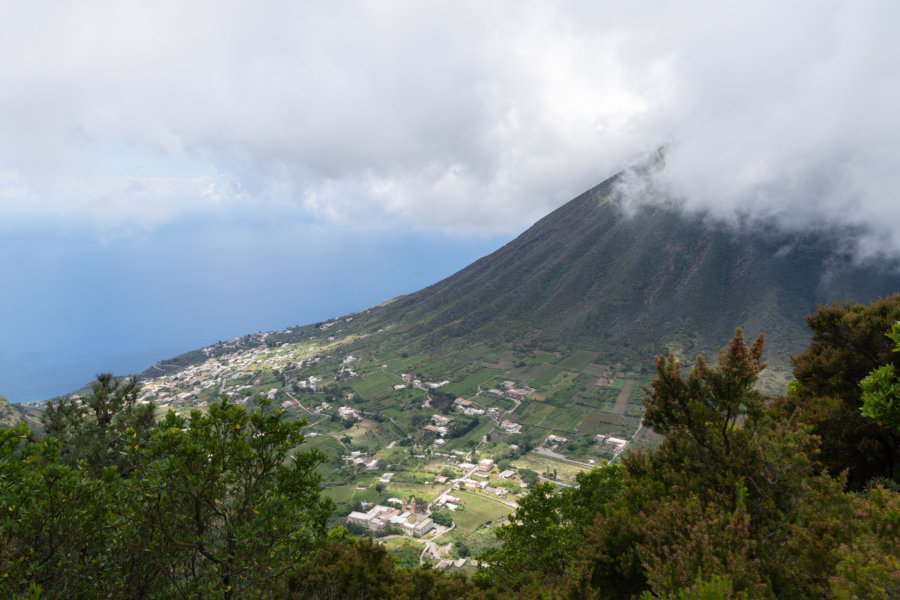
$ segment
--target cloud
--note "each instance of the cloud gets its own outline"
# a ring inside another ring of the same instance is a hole
[[[513,232],[664,143],[670,148],[659,185],[694,206],[729,214],[739,210],[799,223],[812,218],[851,221],[900,246],[889,225],[900,222],[900,203],[891,202],[898,183],[898,42],[891,28],[900,10],[887,2],[699,2],[558,3],[522,2],[282,2],[6,4],[0,53],[18,58],[0,65],[0,125],[6,134],[0,144],[0,197],[20,197],[18,210],[0,199],[0,215],[54,213],[153,227],[189,215],[246,210],[251,203],[306,219],[410,222],[457,231]],[[212,185],[229,202],[208,202],[201,191]]]
[[[659,56],[665,47],[673,50],[667,67],[672,85],[666,98],[653,109],[653,127],[669,133],[665,169],[658,173],[654,184],[657,194],[679,198],[690,208],[707,210],[720,217],[765,218],[791,228],[840,225],[867,232],[858,242],[862,255],[900,249],[900,204],[893,199],[900,186],[900,119],[892,108],[900,98],[900,81],[895,77],[900,45],[887,24],[900,15],[900,7],[887,3],[800,2],[777,5],[744,3],[716,6],[706,11],[670,11],[659,16],[669,25],[654,32],[644,51]],[[691,27],[697,15],[707,23],[702,27]]]

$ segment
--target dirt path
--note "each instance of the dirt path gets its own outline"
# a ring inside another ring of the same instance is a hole
[[[627,401],[636,383],[636,380],[627,380],[617,397],[615,404],[612,410],[612,413],[618,415],[624,415],[627,407]]]

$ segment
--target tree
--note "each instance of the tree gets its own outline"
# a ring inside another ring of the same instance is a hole
[[[530,469],[524,468],[519,470],[519,475],[523,482],[528,485],[532,485],[537,482],[539,477],[538,473]]]
[[[900,432],[900,385],[895,374],[894,364],[886,364],[872,371],[860,384],[862,391],[862,404],[860,411],[862,415],[874,421],[880,426]],[[894,352],[900,352],[900,322],[894,324],[891,331],[887,335],[895,344]]]
[[[651,452],[631,452],[623,458],[624,476],[622,490],[606,514],[600,515],[586,531],[584,548],[573,586],[607,598],[628,598],[652,587],[654,594],[666,596],[697,584],[697,577],[728,576],[737,594],[748,593],[754,597],[788,589],[783,548],[799,506],[806,506],[810,499],[809,481],[815,481],[815,468],[806,451],[809,438],[805,430],[769,420],[762,396],[754,389],[755,381],[762,368],[763,336],[747,346],[739,329],[713,369],[700,356],[686,378],[679,363],[671,357],[657,359],[657,377],[646,391],[644,425],[666,435],[662,445]]]
[[[812,426],[812,432],[822,440],[818,458],[834,476],[848,470],[848,485],[855,490],[862,490],[871,479],[878,477],[894,478],[900,468],[900,431],[882,426],[863,415],[860,382],[876,369],[890,365],[895,369],[900,367],[900,354],[893,352],[895,344],[889,335],[894,324],[900,320],[900,294],[895,294],[868,305],[837,303],[819,307],[817,313],[805,318],[812,331],[812,341],[805,351],[792,359],[795,379],[788,396],[776,402],[771,412],[775,418],[782,420],[794,419]]]
[[[324,456],[315,451],[297,452],[303,421],[285,422],[281,410],[270,410],[267,402],[250,411],[222,400],[210,407],[208,415],[194,410],[188,419],[170,412],[141,446],[135,429],[125,430],[125,452],[133,469],[125,479],[114,464],[99,471],[84,458],[72,466],[62,459],[63,444],[53,438],[36,441],[25,426],[0,430],[0,538],[0,596],[18,597],[36,584],[50,597],[194,598],[269,597],[272,585],[321,544],[332,503],[319,495],[318,477],[313,470]],[[105,460],[105,454],[90,453],[89,457]]]
[[[583,530],[601,513],[620,489],[622,472],[620,467],[606,466],[576,475],[576,486],[559,491],[553,484],[545,483],[536,484],[518,503],[518,508],[510,518],[510,523],[496,530],[495,535],[504,544],[499,548],[486,551],[478,560],[487,565],[476,578],[484,584],[491,582],[517,588],[549,578],[562,578],[584,540]]]
[[[447,527],[451,527],[453,525],[453,521],[451,515],[442,511],[434,512],[430,515],[434,523]]]
[[[645,404],[644,425],[668,437],[674,444],[689,437],[697,459],[708,468],[727,469],[733,457],[741,453],[741,445],[747,442],[745,428],[737,426],[744,420],[758,421],[764,413],[763,397],[754,387],[758,375],[765,366],[761,361],[764,339],[762,333],[750,347],[744,343],[742,331],[738,328],[725,353],[720,356],[718,369],[710,368],[699,355],[686,380],[681,374],[681,365],[673,356],[657,358],[657,377],[651,384]]]
[[[97,380],[92,384],[91,393],[83,398],[63,398],[49,403],[41,419],[46,434],[62,442],[61,459],[67,463],[73,465],[84,458],[92,474],[98,477],[106,466],[116,466],[122,474],[134,468],[124,451],[127,446],[144,445],[154,424],[155,407],[152,402],[137,404],[141,388],[136,378],[120,379],[106,372],[97,376]]]
[[[167,568],[159,576],[166,578],[170,593],[185,597],[251,598],[264,595],[264,591],[324,539],[326,521],[333,504],[319,495],[319,477],[313,469],[326,458],[318,451],[294,452],[295,447],[302,442],[303,421],[285,422],[281,410],[269,410],[269,403],[261,400],[258,408],[248,411],[223,399],[209,407],[208,414],[195,411],[186,419],[170,411],[154,432],[146,448],[139,456],[141,464],[132,499],[135,516],[153,532],[153,539],[143,542],[167,556]]]
[[[2,523],[2,553],[6,555],[0,576],[0,597],[15,597],[34,585],[40,586],[47,597],[112,597],[120,586],[121,577],[112,566],[115,556],[112,548],[114,535],[109,525],[114,507],[114,490],[119,482],[114,472],[108,478],[100,479],[89,476],[85,470],[60,463],[61,444],[55,438],[36,442],[25,424],[13,428],[0,428],[0,510],[4,516]]]

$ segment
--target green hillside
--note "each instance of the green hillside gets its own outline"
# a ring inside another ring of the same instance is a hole
[[[404,342],[416,341],[426,348],[457,342],[488,341],[556,350],[586,349],[599,354],[603,362],[620,362],[648,368],[653,356],[667,349],[690,359],[699,353],[712,354],[740,326],[751,335],[765,331],[771,371],[788,371],[787,356],[804,348],[808,338],[802,318],[815,311],[816,305],[841,298],[867,302],[900,289],[900,276],[879,267],[854,264],[843,248],[838,232],[820,231],[790,235],[771,228],[735,228],[701,215],[684,214],[675,203],[641,207],[629,216],[622,211],[617,175],[555,211],[501,249],[435,285],[372,310],[375,320],[394,324]]]
[[[288,529],[299,527],[294,509],[281,511],[290,495],[269,497],[265,509],[243,500],[234,516],[285,554],[247,553],[247,573],[299,564],[294,597],[315,597],[318,578],[342,578],[331,571],[358,551],[390,568],[382,575],[404,581],[409,572],[392,567],[434,564],[472,574],[474,554],[486,561],[475,576],[490,579],[499,597],[523,586],[539,595],[541,581],[561,589],[573,582],[569,554],[608,562],[576,565],[608,597],[632,597],[651,588],[673,593],[693,584],[763,590],[759,577],[783,577],[778,556],[796,551],[771,534],[794,527],[793,506],[817,515],[821,504],[805,486],[851,486],[854,491],[895,476],[897,437],[860,418],[858,380],[894,355],[883,333],[900,315],[898,295],[865,309],[833,305],[809,322],[818,340],[799,360],[791,397],[766,404],[753,387],[762,368],[762,388],[784,392],[790,355],[804,351],[811,335],[802,318],[836,297],[866,302],[900,289],[897,272],[856,264],[845,253],[835,230],[788,234],[769,227],[738,228],[680,211],[675,203],[625,210],[614,177],[553,212],[503,248],[425,290],[320,323],[235,338],[155,364],[141,374],[142,386],[129,401],[140,407],[152,402],[164,425],[146,441],[131,430],[109,434],[114,443],[104,454],[143,475],[130,484],[110,475],[96,508],[130,523],[151,504],[163,514],[177,514],[184,502],[174,496],[164,507],[155,491],[171,489],[153,478],[179,478],[204,468],[211,483],[268,455],[245,446],[278,442],[267,430],[302,429],[309,451],[300,478],[321,491],[314,499],[317,544],[326,531],[345,526],[352,535],[377,538],[378,545],[349,541],[338,530],[319,561],[299,563],[290,553],[305,553],[303,545],[278,543],[279,527],[260,523],[279,514]],[[727,558],[770,562],[729,579],[700,581],[695,566],[715,576],[732,572],[698,550],[676,576],[664,577],[670,535],[683,519],[713,528],[716,552],[736,536],[763,549]],[[767,369],[760,364],[761,346],[733,342],[721,377],[750,373],[732,385],[710,370],[682,385],[679,364],[654,365],[654,356],[667,351],[688,363],[700,352],[712,363],[739,326],[750,340],[765,331]],[[74,463],[78,448],[32,444],[21,429],[7,434],[7,463],[37,491],[43,484],[17,462],[22,443],[55,470],[57,459]],[[169,556],[168,518],[142,524],[156,536],[154,555],[168,565],[215,563],[214,573],[242,553],[213,556],[202,546],[192,556]],[[194,499],[216,531],[236,494],[190,480],[176,489],[209,495]],[[217,435],[234,442],[251,462],[219,468],[196,442],[206,435],[225,465],[231,459]],[[63,589],[69,573],[95,570],[94,562],[75,565],[66,553],[45,583]],[[112,573],[144,564],[144,546],[132,543]],[[620,573],[620,557],[654,545],[653,564],[633,564]],[[468,580],[436,577],[427,585],[462,585],[452,598],[478,594]],[[79,471],[63,471],[78,491],[101,485]],[[771,590],[816,589],[811,582],[772,581]],[[185,576],[187,566],[168,566],[176,581],[206,581],[207,574]],[[613,517],[590,538],[586,530],[601,509]],[[7,512],[27,504],[23,486],[15,484]],[[95,544],[103,553],[129,536],[114,535]],[[43,534],[44,513],[34,510],[31,530]],[[175,468],[171,456],[194,457],[198,464]],[[285,440],[271,465],[283,465],[290,448]],[[527,521],[534,510],[543,533],[536,539]],[[0,403],[0,413],[20,419],[21,408]],[[720,412],[695,399],[695,392],[710,402],[730,401]],[[229,598],[231,574],[214,583]],[[246,473],[224,480],[229,484],[256,481]],[[748,518],[758,530],[746,535],[738,526]],[[79,392],[87,404],[97,400],[88,386]],[[138,578],[155,573],[152,565],[132,572]],[[242,591],[266,589],[248,578]],[[820,455],[804,446],[824,439]],[[247,433],[249,414],[261,430]],[[118,505],[135,485],[130,506]],[[785,543],[802,544],[803,529]],[[835,382],[846,384],[836,405]],[[656,506],[661,497],[674,498],[672,506]],[[852,499],[833,490],[834,503]],[[394,515],[389,527],[376,514]],[[71,511],[89,503],[77,498]],[[96,517],[77,513],[85,524]]]

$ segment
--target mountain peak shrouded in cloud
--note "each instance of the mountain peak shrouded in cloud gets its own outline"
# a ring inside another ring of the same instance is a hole
[[[893,199],[900,183],[900,121],[895,110],[900,98],[900,41],[893,30],[900,8],[892,2],[741,1],[723,4],[692,1],[677,4],[643,1],[624,3],[534,2],[366,3],[271,2],[252,6],[243,2],[122,4],[6,4],[0,52],[15,59],[0,62],[0,128],[0,220],[79,221],[102,230],[147,231],[172,222],[258,213],[303,221],[410,222],[457,232],[513,233],[652,149],[667,143],[666,168],[658,174],[658,185],[690,205],[721,214],[738,211],[792,225],[820,221],[845,223],[869,232],[863,251],[899,247],[900,204]]]

